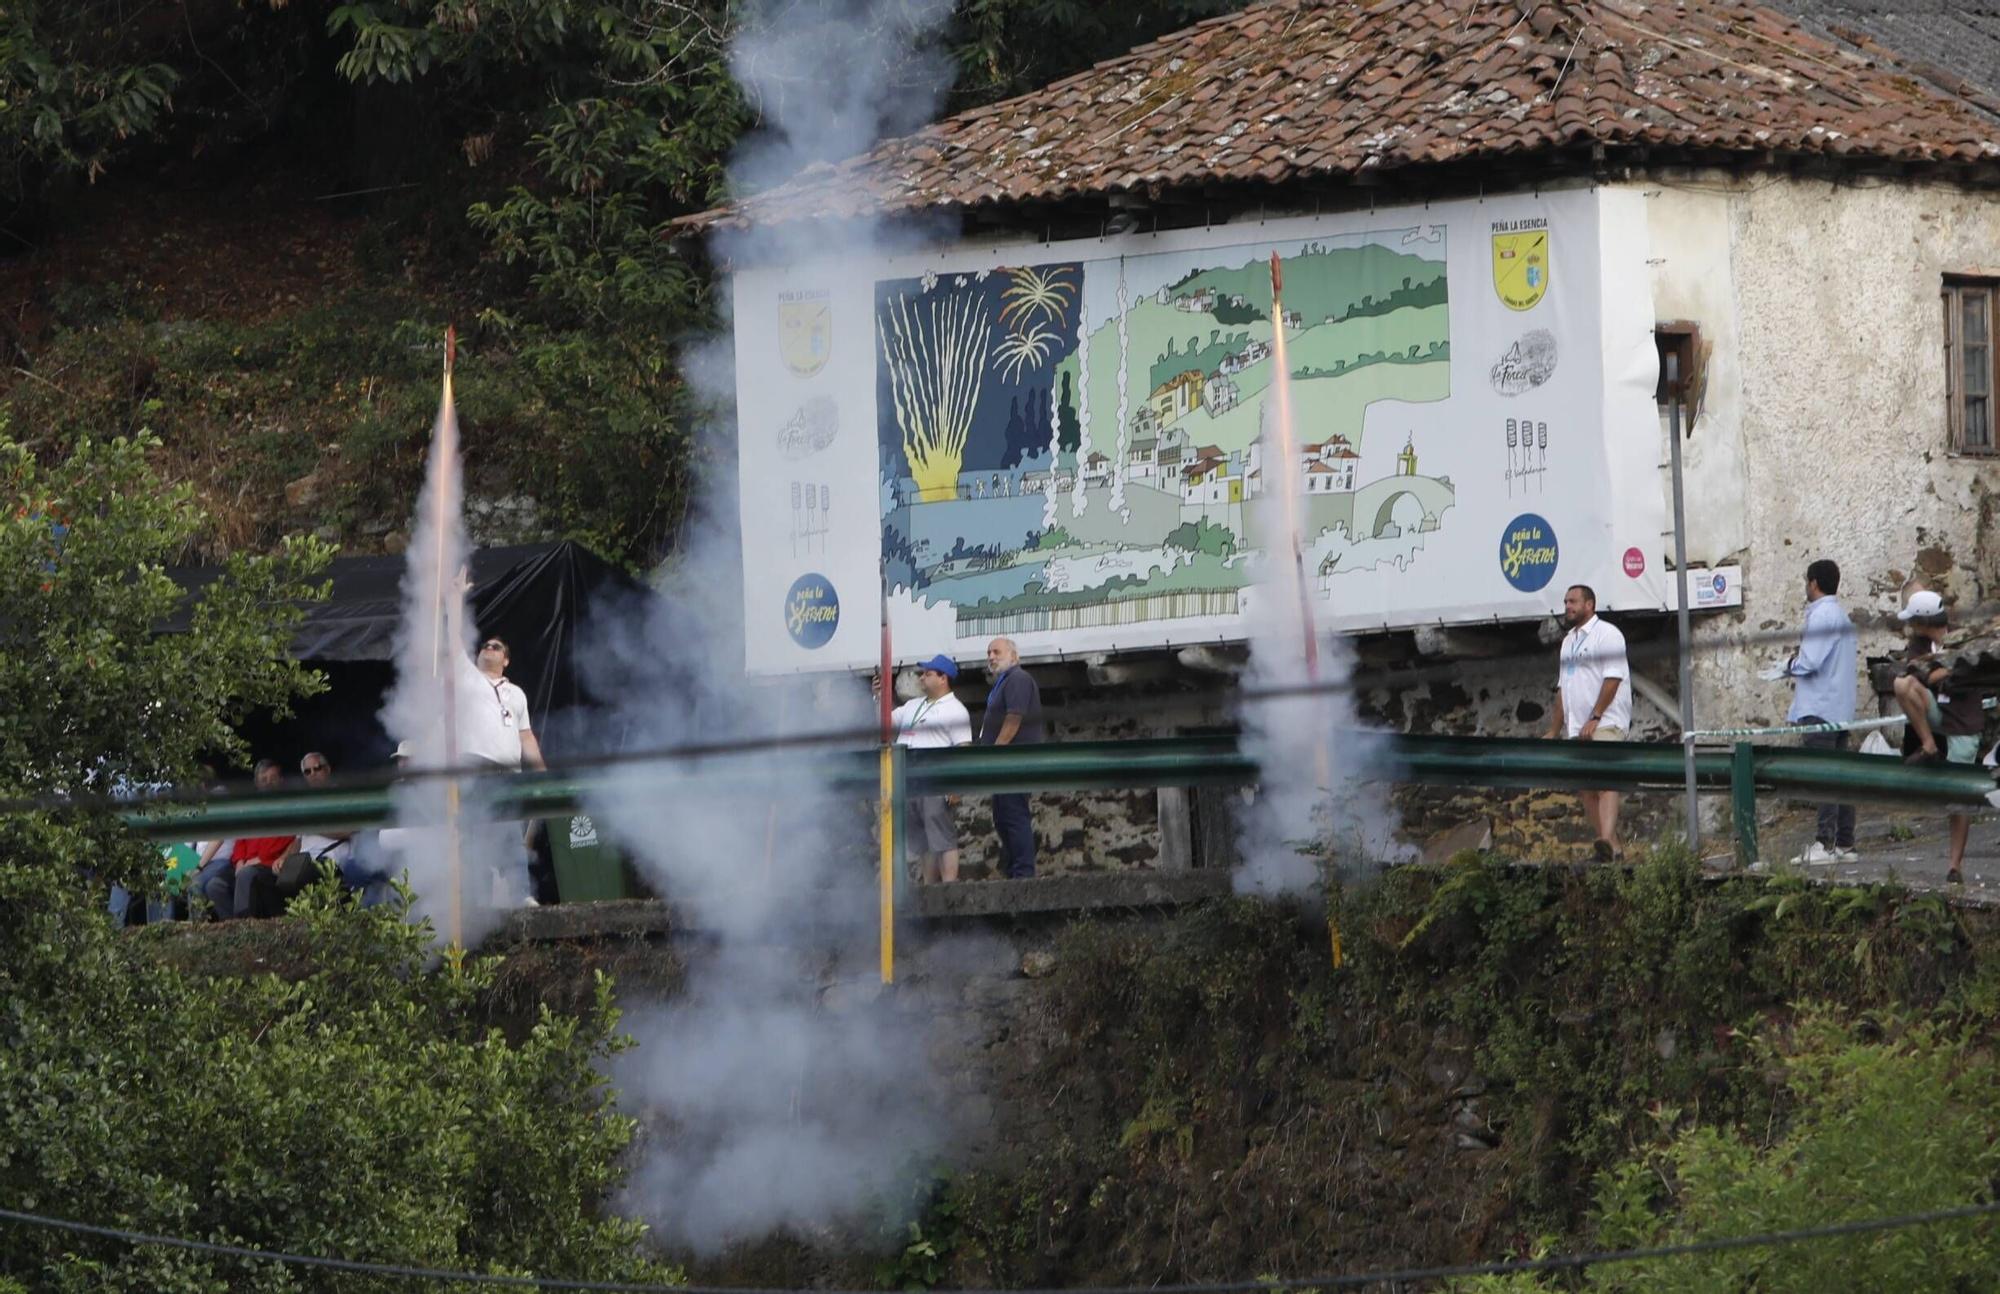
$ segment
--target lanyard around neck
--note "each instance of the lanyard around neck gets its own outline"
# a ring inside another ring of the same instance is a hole
[[[922,720],[938,703],[936,699],[926,697],[922,699],[904,728],[905,733],[913,731]]]

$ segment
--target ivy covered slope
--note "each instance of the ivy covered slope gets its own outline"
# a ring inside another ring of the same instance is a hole
[[[196,485],[212,516],[202,555],[265,547],[286,531],[310,531],[355,551],[393,549],[406,519],[435,393],[443,325],[455,321],[464,341],[459,386],[478,539],[575,538],[637,566],[670,550],[690,506],[703,418],[681,370],[684,348],[717,333],[714,274],[702,251],[663,238],[667,221],[722,199],[732,151],[780,105],[743,93],[730,75],[730,49],[740,38],[780,40],[802,17],[791,0],[363,0],[192,0],[169,11],[100,0],[31,0],[0,8],[0,394],[41,453],[77,435],[152,430],[172,477]],[[931,41],[944,60],[904,60],[922,86],[886,117],[903,125],[911,102],[945,111],[1026,90],[1242,0],[1148,0],[1111,6],[1058,0],[962,0]],[[849,6],[854,21],[879,24],[885,60],[915,8],[885,3]]]
[[[1359,1270],[1739,1234],[1990,1200],[2000,1160],[2000,1073],[1990,1048],[2000,993],[2000,932],[1986,916],[1950,911],[1936,898],[1776,881],[1705,882],[1684,859],[1663,858],[1627,872],[1519,869],[1468,855],[1445,871],[1402,869],[1346,907],[1347,967],[1333,972],[1321,923],[1259,902],[1229,902],[1174,919],[1156,938],[1125,925],[1081,924],[1064,939],[1041,1011],[1027,1082],[1047,1116],[1012,1166],[948,1178],[888,1276],[924,1284],[1114,1284]],[[1587,1283],[1616,1290],[1978,1289],[2000,1280],[2000,1228],[1988,1219],[1790,1250],[1601,1269]],[[1475,1288],[1543,1289],[1526,1280]]]

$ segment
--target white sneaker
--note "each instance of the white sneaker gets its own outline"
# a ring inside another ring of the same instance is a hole
[[[1860,856],[1857,850],[1851,847],[1835,848],[1834,853],[1835,861],[1842,864],[1851,864],[1860,862]]]
[[[1838,853],[1828,849],[1824,843],[1815,841],[1808,850],[1790,860],[1792,865],[1826,865],[1839,861]]]

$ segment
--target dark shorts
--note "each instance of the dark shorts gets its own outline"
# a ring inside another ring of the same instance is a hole
[[[907,851],[914,854],[936,854],[958,849],[958,843],[954,815],[945,797],[913,797],[906,810]]]

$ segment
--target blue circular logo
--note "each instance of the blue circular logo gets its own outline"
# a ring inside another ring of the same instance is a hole
[[[1559,548],[1554,530],[1546,520],[1537,514],[1521,514],[1507,524],[1500,539],[1499,562],[1503,575],[1515,589],[1525,592],[1537,591],[1548,585],[1554,575],[1559,560]]]
[[[821,574],[807,573],[794,582],[786,596],[784,612],[787,630],[795,643],[807,649],[816,649],[823,646],[832,638],[839,621],[839,599],[830,581]]]

